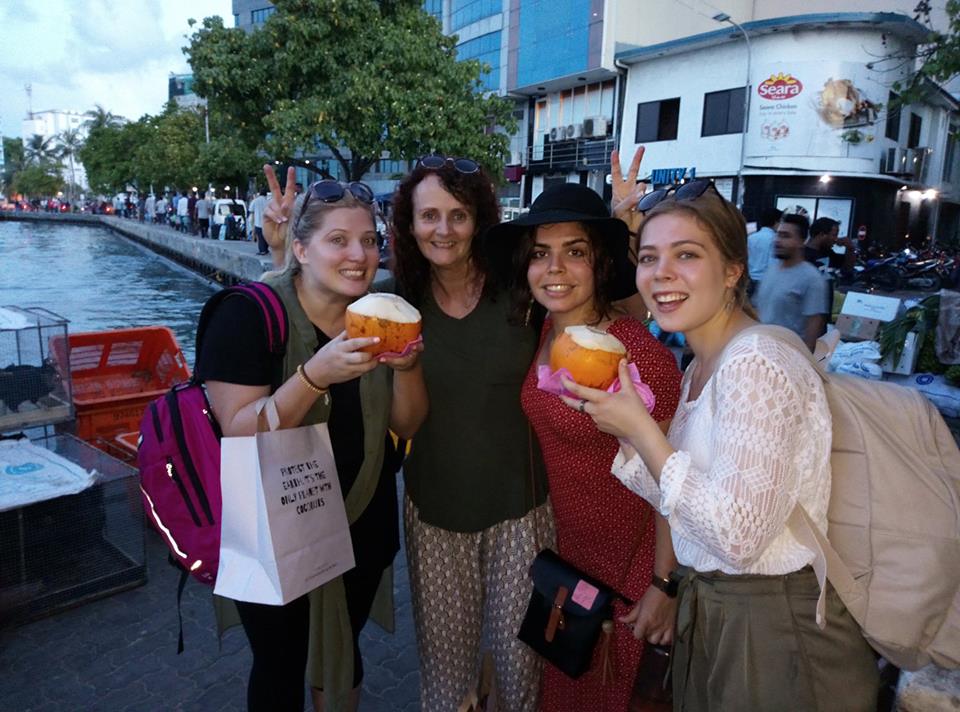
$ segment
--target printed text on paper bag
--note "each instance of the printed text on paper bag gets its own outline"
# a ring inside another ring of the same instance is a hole
[[[280,498],[281,506],[296,506],[296,514],[304,514],[312,510],[325,506],[324,493],[332,489],[326,472],[315,459],[281,468],[282,486],[283,493]]]

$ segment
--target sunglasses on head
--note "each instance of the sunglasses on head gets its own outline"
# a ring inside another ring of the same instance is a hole
[[[716,194],[722,198],[713,181],[706,179],[697,179],[679,186],[671,186],[659,189],[645,195],[641,198],[636,207],[636,212],[646,213],[671,195],[675,201],[692,201],[702,196],[707,190],[712,188]]]
[[[431,154],[418,159],[417,165],[432,170],[439,170],[449,163],[459,172],[465,174],[473,174],[480,171],[480,165],[475,161],[468,158],[464,158],[450,157],[438,154]]]
[[[342,200],[348,191],[355,199],[366,205],[372,205],[375,199],[373,191],[367,184],[356,181],[344,183],[331,179],[324,179],[312,183],[309,187],[294,228],[295,230],[311,198],[317,199],[324,203],[334,203]]]

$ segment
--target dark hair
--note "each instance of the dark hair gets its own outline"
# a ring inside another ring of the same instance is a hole
[[[438,169],[428,169],[419,165],[400,182],[392,200],[392,268],[401,294],[418,307],[431,281],[431,265],[421,252],[413,233],[414,213],[413,194],[416,187],[429,175],[437,175],[443,188],[473,212],[476,228],[470,255],[473,265],[484,277],[484,292],[488,293],[492,286],[488,267],[477,237],[487,229],[499,223],[500,213],[498,200],[491,180],[483,170],[470,174],[462,173],[448,162]]]
[[[810,226],[809,231],[810,236],[813,237],[831,232],[834,227],[841,225],[838,221],[825,217],[817,218]]]
[[[537,325],[542,324],[547,310],[533,299],[527,274],[535,243],[534,238],[538,226],[533,226],[523,233],[514,252],[513,272],[515,279],[510,290],[510,321],[515,324],[525,325],[528,321]],[[609,316],[613,299],[615,273],[613,259],[606,247],[606,242],[598,225],[577,222],[586,234],[591,247],[594,284],[594,303],[599,319],[603,320]]]
[[[750,282],[748,268],[748,256],[745,218],[735,206],[717,193],[712,191],[707,191],[697,199],[679,201],[672,199],[665,199],[647,213],[638,234],[638,246],[642,245],[642,236],[645,229],[656,216],[664,214],[677,214],[686,216],[695,220],[699,226],[711,235],[724,261],[728,264],[739,265],[742,269],[738,282],[734,287],[734,301],[748,316],[757,317],[747,297],[747,289]]]
[[[780,220],[782,215],[782,211],[776,208],[770,207],[761,211],[758,223],[759,227],[774,227]]]
[[[809,228],[809,221],[805,216],[792,213],[782,215],[780,222],[795,225],[800,229],[800,234],[801,240],[805,240],[808,234]]]

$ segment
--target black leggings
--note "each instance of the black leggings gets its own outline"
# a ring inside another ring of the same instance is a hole
[[[308,596],[303,596],[283,606],[236,602],[242,624],[253,653],[253,662],[249,678],[247,700],[249,712],[302,712],[304,705],[304,683],[309,643],[309,623],[310,609]],[[359,687],[363,677],[363,669],[358,642],[359,635],[367,620],[383,572],[383,568],[365,569],[357,567],[343,575],[349,617],[352,631],[354,664],[353,687]]]

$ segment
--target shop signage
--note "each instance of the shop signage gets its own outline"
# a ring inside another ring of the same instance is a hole
[[[692,179],[696,177],[696,168],[692,167],[688,168],[684,167],[666,168],[653,169],[651,177],[651,183],[655,185],[670,184],[678,183],[686,178]]]

